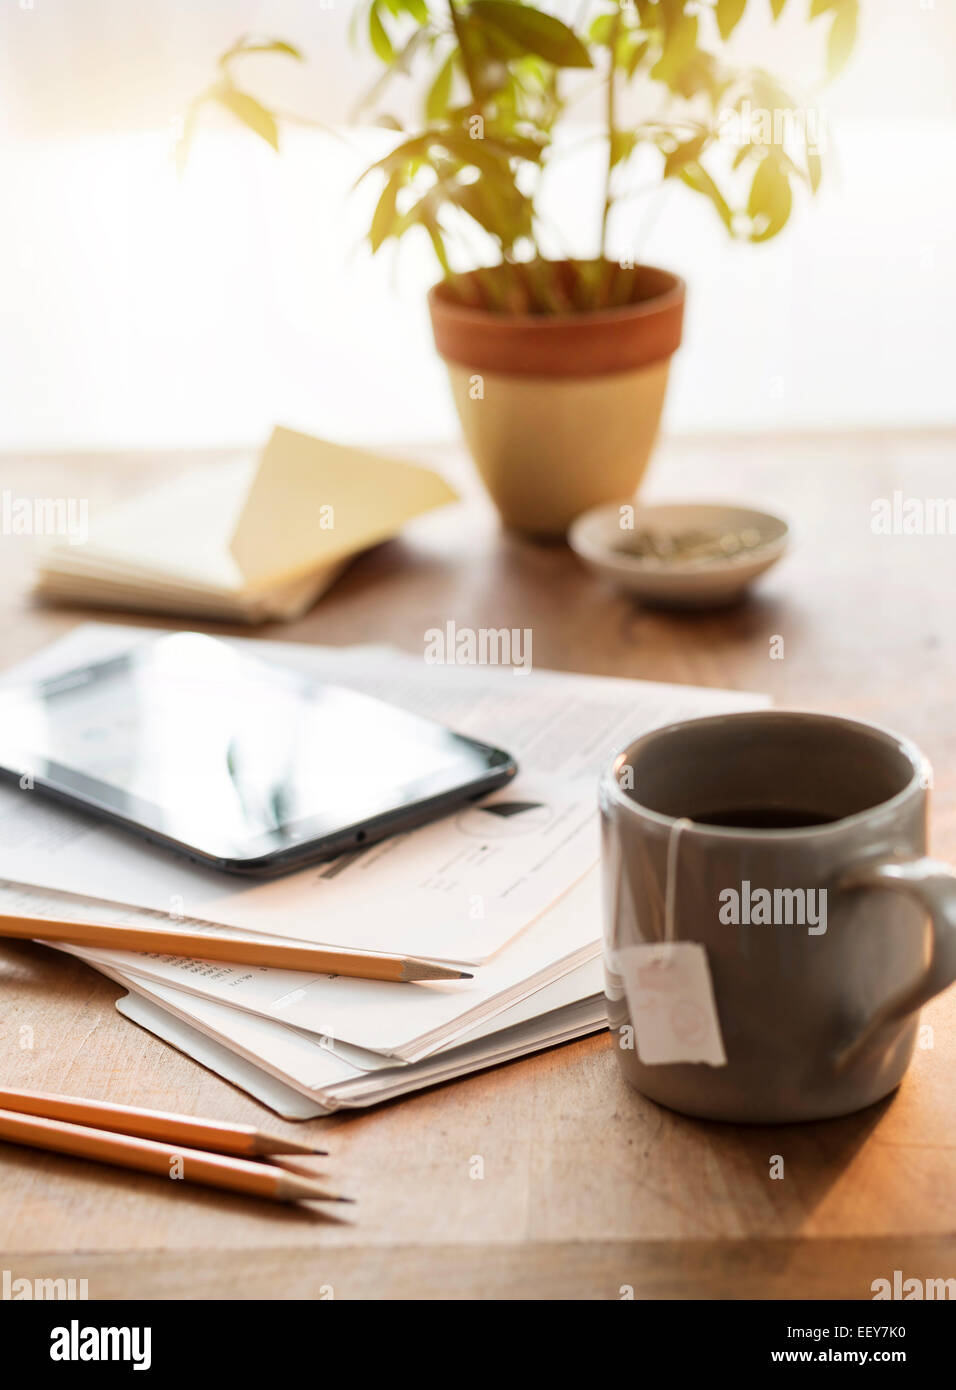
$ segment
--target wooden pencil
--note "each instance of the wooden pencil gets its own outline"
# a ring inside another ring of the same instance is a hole
[[[396,982],[473,978],[470,973],[453,968],[393,955],[341,951],[282,941],[259,941],[218,933],[185,932],[173,929],[60,920],[47,918],[0,915],[0,937],[64,943],[95,949],[152,952],[192,958]]]
[[[267,1157],[273,1155],[326,1155],[328,1151],[293,1140],[288,1140],[261,1132],[252,1126],[205,1119],[151,1109],[15,1088],[0,1087],[0,1109],[84,1125],[156,1141],[242,1157]]]
[[[282,1202],[310,1200],[347,1202],[353,1199],[329,1191],[314,1180],[273,1165],[228,1155],[216,1154],[52,1119],[0,1109],[0,1140],[146,1172],[172,1180],[185,1181]]]

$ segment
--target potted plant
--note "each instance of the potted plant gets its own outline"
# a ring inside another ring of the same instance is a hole
[[[660,421],[671,355],[680,344],[685,284],[668,270],[634,263],[619,251],[633,168],[652,159],[661,178],[679,181],[711,204],[732,237],[765,242],[786,225],[797,185],[815,193],[821,179],[820,136],[807,119],[808,111],[763,69],[728,67],[724,49],[748,7],[768,6],[776,21],[789,0],[596,0],[573,25],[520,0],[372,0],[357,13],[384,71],[367,104],[395,133],[395,146],[366,172],[381,188],[368,234],[373,252],[410,234],[428,237],[443,276],[428,296],[436,346],[446,362],[462,426],[477,466],[506,524],[539,536],[561,535],[576,515],[592,505],[634,494],[647,465]],[[596,87],[603,116],[603,190],[594,211],[594,246],[586,259],[560,255],[541,213],[541,192],[551,164],[563,156],[570,112]],[[278,117],[237,82],[237,67],[246,53],[269,51],[301,58],[286,41],[242,39],[220,59],[218,80],[194,102],[185,122],[183,151],[203,102],[218,102],[278,149]],[[859,0],[801,0],[809,19],[827,24],[827,68],[831,75],[843,65],[854,43]],[[392,80],[422,80],[422,124],[405,130],[384,106]],[[622,114],[632,86],[651,115],[636,121]]]

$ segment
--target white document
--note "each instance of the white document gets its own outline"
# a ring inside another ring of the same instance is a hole
[[[313,1033],[338,1052],[348,1046],[414,1061],[498,1014],[599,953],[600,903],[597,870],[590,870],[583,881],[471,980],[424,982],[404,985],[262,967],[234,966],[224,962],[64,945],[58,947],[96,966],[151,980]],[[0,912],[120,924],[155,923],[155,917],[140,910],[36,890],[0,881]],[[224,929],[186,922],[183,927],[218,934]]]
[[[334,1056],[315,1039],[291,1029],[150,981],[108,970],[104,973],[205,1036],[258,1066],[262,1071],[331,1111],[343,1105],[364,1106],[550,1046],[606,1027],[603,996],[594,990],[600,979],[599,963],[593,962],[540,994],[540,1015],[522,1008],[502,1019],[507,1026],[487,1036],[464,1037],[458,1046],[444,1050],[418,1064],[389,1068],[380,1072],[364,1072]],[[205,1054],[197,1059],[218,1069]]]
[[[462,1046],[436,1055],[415,1067],[378,1073],[373,1077],[364,1076],[335,1086],[329,1098],[336,1106],[358,1107],[393,1099],[418,1089],[455,1079],[481,1069],[506,1063],[543,1048],[553,1047],[604,1029],[607,1025],[603,996],[583,1000],[578,1004],[534,1019],[525,1024],[496,1033],[484,1044]]]
[[[598,859],[595,777],[612,748],[655,724],[703,713],[763,706],[765,698],[729,692],[533,672],[517,677],[509,670],[429,666],[409,658],[301,647],[294,658],[299,668],[390,699],[511,750],[524,769],[509,787],[438,822],[278,880],[253,883],[201,868],[19,788],[0,786],[0,877],[250,930],[350,949],[403,953],[463,964],[483,964],[573,886]],[[12,674],[20,678],[69,669],[83,661],[102,659],[156,633],[87,624]],[[254,644],[281,660],[289,653],[277,644]]]
[[[375,1074],[336,1054],[325,1041],[292,1028],[110,968],[101,971],[125,987],[154,999],[165,1008],[287,1084],[326,1096],[335,1085]],[[600,967],[592,961],[575,973],[541,991],[533,1009],[522,1005],[499,1019],[499,1030],[580,1002],[584,998],[594,999],[600,986]],[[495,1038],[495,1032],[478,1031],[463,1036],[455,1048],[443,1049],[436,1057]],[[411,1075],[424,1064],[418,1063],[406,1067]],[[395,1065],[382,1069],[394,1074]]]
[[[479,964],[489,958],[575,883],[597,861],[598,847],[594,801],[582,788],[564,788],[555,780],[521,778],[477,804],[429,825],[277,879],[258,882],[195,866],[134,836],[59,807],[36,792],[0,787],[0,877],[166,912],[176,921],[186,917],[341,949],[402,954],[464,964]],[[520,805],[519,814],[507,815],[502,808]]]
[[[310,1094],[322,1104],[320,1092],[337,1082],[354,1079],[363,1074],[362,1070],[336,1053],[319,1038],[213,1001],[207,1000],[104,966],[96,966],[98,970],[124,987],[152,999],[181,1019],[286,1084]]]
[[[470,980],[424,982],[405,985],[263,967],[234,966],[224,962],[84,947],[64,948],[95,965],[109,967],[293,1026],[325,1039],[412,1061],[446,1044],[485,1019],[489,1019],[600,952],[600,895],[597,869],[590,870],[585,878]],[[0,912],[72,916],[77,912],[70,899],[43,897],[8,883],[0,883]],[[85,904],[82,918],[130,923],[143,917],[109,904]]]
[[[265,1072],[224,1045],[205,1035],[196,1027],[188,1024],[143,995],[132,992],[116,1001],[116,1008],[122,1015],[239,1088],[287,1120],[301,1121],[329,1114],[327,1108]]]

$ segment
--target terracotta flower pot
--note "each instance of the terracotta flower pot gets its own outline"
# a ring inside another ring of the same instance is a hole
[[[445,361],[466,440],[486,486],[507,525],[541,537],[562,536],[575,517],[592,506],[634,494],[645,471],[659,427],[671,356],[681,342],[685,285],[676,275],[648,266],[637,267],[635,303],[622,307],[554,315],[501,313],[460,305],[442,283],[430,290],[429,303],[437,350]]]

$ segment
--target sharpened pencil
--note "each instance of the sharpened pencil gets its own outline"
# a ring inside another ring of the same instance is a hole
[[[171,1181],[186,1181],[281,1202],[316,1201],[350,1202],[354,1199],[330,1191],[314,1180],[270,1164],[163,1143],[105,1130],[0,1109],[0,1140],[151,1173]]]
[[[0,915],[0,937],[71,944],[94,949],[148,952],[242,964],[395,982],[414,982],[473,978],[470,973],[454,968],[393,955],[341,951],[282,941],[259,941],[218,933],[185,932],[166,928],[95,923],[44,918]]]
[[[132,1136],[235,1156],[256,1157],[276,1155],[325,1156],[328,1151],[300,1142],[266,1134],[249,1125],[235,1124],[150,1109],[43,1092],[0,1087],[0,1109],[125,1133]]]

